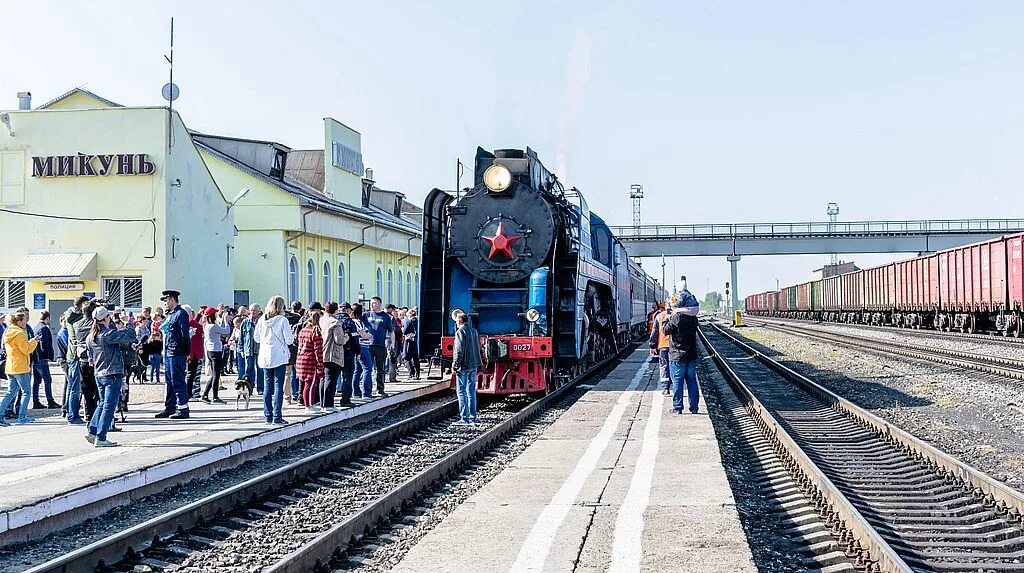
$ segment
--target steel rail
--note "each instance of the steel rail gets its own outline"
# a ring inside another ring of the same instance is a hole
[[[754,315],[744,315],[744,319],[761,322],[772,322],[786,324],[816,324],[842,326],[867,330],[872,330],[905,334],[914,337],[941,339],[952,339],[961,338],[967,340],[974,340],[980,343],[990,343],[1011,347],[1024,345],[1024,338],[1017,338],[1005,336],[997,333],[970,333],[950,331],[898,327],[894,325],[886,325],[817,321],[810,319],[771,317],[753,314]]]
[[[571,380],[543,398],[534,402],[508,419],[495,426],[369,504],[361,510],[312,539],[265,570],[264,573],[296,573],[312,571],[329,571],[328,562],[338,549],[347,545],[360,534],[388,521],[389,517],[399,512],[407,502],[436,482],[451,474],[528,422],[582,381],[601,372],[608,366],[635,347],[631,344],[619,353],[606,358],[584,373]]]
[[[384,444],[392,443],[395,439],[453,414],[458,408],[458,400],[452,400],[430,410],[296,461],[181,507],[24,571],[23,573],[78,573],[93,572],[99,566],[115,563],[160,543],[161,539],[181,530],[191,529],[203,521],[212,519],[241,505],[338,463]]]
[[[750,356],[833,408],[837,408],[876,431],[894,444],[922,460],[950,478],[957,479],[964,483],[975,493],[985,498],[1010,520],[1020,524],[1024,515],[1024,493],[1010,487],[970,465],[958,460],[924,441],[834,393],[801,374],[757,350],[726,331],[718,325],[711,325],[722,335]]]
[[[976,353],[938,348],[931,348],[893,341],[885,341],[853,335],[827,332],[786,324],[763,322],[769,328],[805,337],[838,344],[853,348],[866,348],[879,352],[920,359],[956,367],[962,367],[977,371],[995,374],[1018,380],[1024,380],[1024,360],[993,356]]]
[[[860,555],[860,564],[870,570],[865,561],[874,562],[884,573],[913,573],[912,569],[879,534],[841,491],[812,460],[789,434],[784,427],[757,398],[725,359],[714,347],[703,332],[698,330],[699,337],[710,355],[751,414],[760,421],[760,426],[770,440],[781,446],[780,458],[797,466],[803,477],[803,485],[810,485],[829,506],[831,514],[838,517],[862,549],[867,552],[867,557]],[[722,330],[716,325],[711,325],[723,334]]]

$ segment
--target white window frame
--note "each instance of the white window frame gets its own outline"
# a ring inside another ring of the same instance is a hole
[[[298,299],[299,293],[298,294],[299,286],[298,275],[297,258],[295,255],[291,255],[288,264],[288,282],[287,286],[289,302]]]
[[[140,276],[108,276],[101,278],[100,284],[101,288],[101,297],[109,303],[127,310],[138,311],[144,307],[143,286],[143,278]],[[138,281],[139,294],[138,305],[131,305],[127,303],[125,298],[126,286],[128,281]],[[108,289],[108,281],[116,281],[121,282],[119,292],[120,296],[116,299],[111,299]]]
[[[383,274],[382,270],[379,266],[376,270],[376,297],[383,299]]]
[[[338,267],[338,282],[339,292],[338,303],[346,302],[347,294],[346,276],[345,275],[346,270],[343,262],[339,262]]]
[[[389,268],[387,278],[388,299],[384,304],[394,304],[394,277],[393,270]]]
[[[26,301],[27,299],[26,285],[25,281],[14,279],[0,279],[0,308],[7,312],[19,308],[23,306],[27,307]],[[11,286],[15,284],[21,284],[21,300],[19,304],[17,300],[11,302],[10,298]]]
[[[395,304],[399,307],[401,307],[403,302],[403,273],[400,268],[397,272],[397,282],[396,280],[397,288],[397,301]]]
[[[325,303],[331,299],[331,289],[332,275],[330,262],[325,260],[322,266],[322,286],[323,298]]]
[[[317,291],[316,286],[317,279],[316,266],[312,258],[307,260],[306,270],[307,272],[307,297],[308,295],[307,305],[316,300],[316,295]]]

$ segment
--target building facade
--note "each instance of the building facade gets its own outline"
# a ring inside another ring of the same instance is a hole
[[[76,89],[34,110],[24,96],[18,110],[5,111],[0,129],[0,244],[0,309],[9,310],[23,305],[31,308],[34,321],[43,309],[55,314],[63,312],[79,294],[100,295],[129,310],[158,305],[160,292],[170,287],[183,292],[183,301],[231,301],[233,286],[234,215],[227,208],[230,198],[225,199],[178,113],[162,107],[124,107],[82,89]]]
[[[372,180],[364,177],[360,134],[331,118],[324,119],[324,149],[295,150],[276,142],[197,133],[192,134],[219,186],[230,195],[236,190],[249,189],[234,208],[237,233],[234,257],[235,303],[264,305],[271,296],[279,295],[308,304],[313,301],[366,301],[374,295],[399,305],[416,306],[419,298],[421,233],[420,224],[402,214],[410,208],[401,193],[377,188]]]

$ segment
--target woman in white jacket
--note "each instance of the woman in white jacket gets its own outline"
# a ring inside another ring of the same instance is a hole
[[[287,423],[282,416],[282,407],[286,366],[289,360],[289,346],[295,338],[287,319],[284,315],[285,301],[281,296],[274,296],[268,302],[264,313],[258,321],[254,330],[254,340],[259,346],[256,365],[264,371],[264,387],[263,392],[265,421],[269,424],[283,425]]]

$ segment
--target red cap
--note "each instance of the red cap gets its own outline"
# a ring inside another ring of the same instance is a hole
[[[217,313],[217,309],[213,307],[205,307],[202,313],[206,316],[212,316],[216,314]]]

